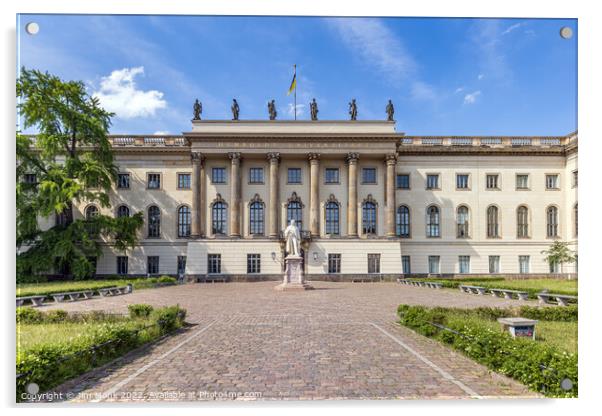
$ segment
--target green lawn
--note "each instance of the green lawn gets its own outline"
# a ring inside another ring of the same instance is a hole
[[[17,284],[16,297],[23,297],[37,295],[48,295],[65,292],[89,290],[95,290],[115,286],[124,286],[131,283],[134,289],[141,289],[154,287],[159,279],[154,277],[152,278],[120,279],[67,281],[36,283]]]
[[[578,284],[576,280],[544,279],[510,280],[491,280],[484,279],[482,280],[474,279],[465,280],[459,279],[448,280],[444,279],[437,281],[442,282],[445,287],[456,288],[461,284],[465,284],[475,286],[480,286],[488,288],[493,288],[528,291],[531,297],[535,298],[536,294],[546,289],[551,293],[571,295],[578,295]]]

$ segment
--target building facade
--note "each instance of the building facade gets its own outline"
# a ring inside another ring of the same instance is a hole
[[[348,280],[353,279],[393,279],[403,275],[503,274],[519,276],[576,273],[576,265],[549,265],[542,254],[556,238],[569,243],[571,250],[577,250],[577,133],[556,137],[419,137],[396,133],[394,121],[229,121],[193,120],[191,131],[179,136],[110,136],[121,175],[110,195],[111,209],[82,203],[76,215],[85,216],[95,211],[113,215],[130,215],[141,210],[146,220],[137,247],[123,254],[115,251],[108,240],[97,264],[98,275],[183,275],[190,280],[262,280],[282,278],[284,252],[281,233],[291,218],[296,220],[302,230],[304,267],[308,279]],[[45,220],[50,227],[54,219]]]

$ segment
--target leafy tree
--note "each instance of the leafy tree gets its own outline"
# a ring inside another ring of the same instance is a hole
[[[563,263],[573,263],[576,259],[574,254],[568,247],[568,243],[557,240],[553,242],[548,250],[544,250],[540,253],[547,256],[543,259],[550,264],[559,264],[561,268],[561,273],[563,270]]]
[[[96,263],[91,259],[102,256],[100,240],[110,241],[121,252],[136,244],[136,231],[143,225],[143,214],[139,212],[127,218],[115,218],[100,214],[90,218],[77,219],[74,215],[74,203],[94,203],[101,207],[110,207],[108,192],[117,178],[117,168],[113,161],[113,153],[107,135],[113,114],[101,108],[97,99],[88,94],[83,83],[78,81],[65,81],[48,73],[23,68],[16,86],[19,114],[22,118],[24,128],[34,127],[39,133],[34,139],[17,133],[16,142],[17,164],[16,173],[17,237],[17,277],[21,280],[27,277],[56,270],[68,270],[76,279],[93,275]],[[48,218],[54,223],[55,216],[58,220],[52,228],[43,231],[39,226],[40,218]]]

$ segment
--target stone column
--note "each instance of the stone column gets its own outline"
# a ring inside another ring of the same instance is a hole
[[[311,236],[319,236],[320,232],[319,221],[319,159],[320,155],[316,153],[310,153],[308,156],[310,164],[310,230]]]
[[[357,237],[358,235],[357,201],[357,164],[359,157],[359,153],[348,153],[346,160],[348,164],[348,196],[347,231],[349,237]]]
[[[191,230],[191,237],[196,239],[202,237],[201,226],[202,228],[201,211],[202,204],[201,201],[201,194],[204,187],[201,178],[201,173],[203,162],[203,155],[199,152],[191,152],[191,159],[193,167],[192,180],[192,202],[191,213],[192,217]]]
[[[386,167],[386,190],[385,194],[386,200],[386,237],[396,237],[395,222],[395,211],[396,207],[395,196],[395,169],[397,161],[397,156],[394,154],[388,154],[385,159]]]
[[[230,180],[231,188],[230,197],[231,201],[230,212],[230,237],[241,237],[240,222],[240,199],[241,191],[240,168],[241,154],[237,152],[232,152],[227,154],[231,161],[231,171]]]
[[[271,238],[277,238],[279,229],[278,224],[278,213],[279,191],[278,193],[279,185],[279,166],[280,154],[275,152],[267,154],[270,166],[269,204],[269,229],[268,236]]]

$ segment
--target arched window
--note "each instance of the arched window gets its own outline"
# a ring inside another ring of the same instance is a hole
[[[212,209],[212,233],[221,235],[226,234],[227,208],[225,203],[221,201],[213,202]]]
[[[499,238],[499,209],[495,206],[489,206],[487,209],[487,238]]]
[[[331,196],[331,200],[326,203],[325,208],[325,233],[329,235],[339,235],[339,204],[335,201],[333,196]]]
[[[86,208],[85,213],[86,220],[89,220],[97,216],[98,216],[99,212],[97,207],[95,205],[91,205]]]
[[[160,231],[161,225],[161,214],[159,208],[156,206],[152,206],[148,208],[148,237],[160,237],[161,229]]]
[[[469,238],[469,208],[463,205],[457,208],[457,238]]]
[[[181,206],[178,210],[178,237],[189,237],[191,234],[191,214],[189,206]]]
[[[529,238],[529,216],[528,207],[522,205],[517,208],[517,238]]]
[[[429,206],[427,209],[427,216],[426,220],[427,230],[427,237],[440,237],[440,221],[439,208],[436,206]]]
[[[250,203],[249,208],[249,224],[250,228],[249,232],[253,235],[264,235],[264,206],[263,202],[257,200]]]
[[[365,234],[376,234],[376,203],[369,201],[364,202],[362,210],[362,232]]]
[[[396,234],[401,237],[406,238],[410,238],[410,212],[408,207],[404,205],[398,207],[396,214]]]
[[[547,229],[547,237],[558,237],[558,210],[556,206],[551,206],[546,209]]]
[[[576,238],[578,235],[578,205],[577,202],[574,206],[574,234]]]
[[[120,218],[125,217],[129,217],[130,215],[130,211],[128,206],[124,205],[120,205],[117,210],[117,217]]]
[[[290,201],[287,205],[287,224],[289,224],[291,220],[295,220],[297,227],[302,231],[302,206],[301,202],[297,201]]]

